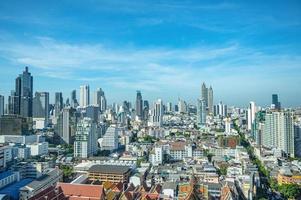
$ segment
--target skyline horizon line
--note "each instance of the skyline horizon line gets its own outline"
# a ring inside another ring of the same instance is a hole
[[[108,97],[106,90],[105,91],[103,87],[91,87],[94,89],[90,89],[90,85],[92,85],[88,82],[84,82],[86,83],[81,84],[76,88],[70,89],[70,92],[41,90],[41,89],[37,90],[33,90],[33,96],[34,98],[36,92],[47,92],[49,93],[49,102],[50,104],[54,104],[55,98],[55,93],[60,92],[62,93],[64,102],[65,103],[67,99],[71,100],[70,99],[72,91],[76,90],[76,97],[78,101],[79,99],[79,95],[80,87],[83,86],[89,86],[90,95],[90,105],[93,105],[92,101],[94,93],[100,88],[101,89],[105,92],[105,96]],[[183,100],[190,105],[195,105],[197,104],[197,100],[201,98],[197,97],[193,103],[190,99],[187,102],[187,98],[188,97],[184,98],[182,96],[178,95],[178,97],[172,99],[175,99],[171,101],[165,101],[163,97],[152,98],[152,100],[149,100],[149,98],[143,99],[148,101],[152,104],[159,99],[163,99],[164,104],[171,103],[173,104],[171,105],[175,105],[180,101],[178,100]],[[241,108],[245,108],[234,104],[230,104],[226,103],[222,100],[220,100],[216,101],[214,97],[213,100],[215,106],[221,102],[222,102],[227,105]],[[273,103],[262,106],[261,104],[258,104],[256,100],[251,100],[246,103],[246,108],[248,105],[248,103],[253,102],[258,106],[262,108],[266,108],[272,105],[272,104]],[[135,99],[133,100],[124,99],[124,100],[113,101],[113,102],[108,104],[108,105],[112,105],[115,103],[119,104],[123,102],[123,101],[127,101],[132,103],[135,102]],[[199,92],[200,90],[199,96],[201,96],[201,89],[203,85],[211,87],[214,90],[212,84],[208,84],[208,86],[206,81],[202,81],[199,88]],[[6,95],[0,94],[6,97],[6,102],[4,97],[4,100],[7,105],[8,101],[8,97],[12,94],[10,93],[16,90],[14,89],[9,91]],[[25,65],[23,73],[24,72],[28,70],[29,73],[34,77],[32,73],[29,71],[30,69],[29,65]],[[301,107],[301,105],[296,105],[298,106],[288,106],[290,107],[285,106],[285,108],[297,108]],[[142,89],[137,88],[135,91],[137,92],[140,91],[143,98],[143,93],[145,94]],[[271,98],[274,94],[277,94],[279,99],[279,93],[272,93],[270,94]],[[21,72],[18,76],[22,74]],[[54,98],[50,98],[51,96]],[[66,98],[64,97],[69,96]],[[214,92],[212,93],[215,94]],[[69,93],[68,95],[66,94]],[[134,94],[133,97],[135,96]]]

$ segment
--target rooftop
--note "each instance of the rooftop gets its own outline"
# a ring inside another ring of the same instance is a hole
[[[89,172],[105,173],[118,174],[124,174],[130,171],[131,169],[130,167],[126,166],[107,165],[92,165],[94,166],[90,167]]]
[[[0,194],[6,194],[10,196],[12,200],[13,199],[19,199],[19,189],[23,187],[33,181],[31,180],[33,179],[22,179],[21,181],[17,182],[14,183],[7,186],[0,190]]]
[[[14,173],[11,171],[7,171],[0,173],[0,180],[12,175]]]

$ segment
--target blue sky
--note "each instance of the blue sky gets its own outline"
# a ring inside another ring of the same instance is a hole
[[[92,91],[99,87],[103,88],[110,102],[135,99],[135,90],[141,90],[143,97],[151,101],[157,98],[174,102],[180,97],[193,103],[200,94],[200,86],[203,81],[213,86],[215,102],[221,100],[230,105],[245,106],[252,100],[263,106],[271,104],[271,93],[278,93],[283,106],[301,106],[301,1],[203,1],[175,0],[171,1],[139,0],[91,0],[79,1],[75,0],[41,1],[0,1],[0,93],[7,95],[14,86],[14,80],[27,64],[34,77],[34,91],[51,91],[51,101],[53,101],[55,91],[63,91],[65,98],[70,96],[71,89],[78,89],[81,84],[89,84]]]

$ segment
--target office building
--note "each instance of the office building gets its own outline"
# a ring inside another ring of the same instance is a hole
[[[179,108],[178,112],[181,113],[187,113],[187,104],[184,100],[180,99],[179,98],[178,105],[178,110]]]
[[[55,112],[55,116],[58,117],[60,113],[63,108],[63,97],[62,92],[56,92],[55,95],[55,108],[54,106]]]
[[[71,144],[73,143],[76,130],[76,125],[77,119],[75,115],[75,111],[77,111],[73,108],[64,108],[60,114],[58,118],[56,126],[55,131],[60,137],[62,142],[67,144]]]
[[[218,116],[223,117],[227,116],[228,112],[227,114],[227,105],[223,104],[223,102],[221,101],[218,103],[220,104],[214,105],[214,109],[213,110],[214,116]]]
[[[100,109],[97,105],[90,105],[86,107],[85,112],[86,110],[85,115],[85,117],[87,117],[93,120],[93,122],[97,123],[98,121]]]
[[[84,86],[80,86],[80,107],[83,108],[87,107],[90,103],[90,92],[89,85],[82,85]]]
[[[172,107],[172,103],[170,102],[167,103],[167,107],[166,111],[170,113],[171,112],[173,111]]]
[[[97,145],[98,133],[97,126],[92,120],[88,118],[84,118],[77,123],[77,127],[75,135],[74,150],[74,157],[87,158],[97,153]]]
[[[151,113],[150,124],[150,125],[158,127],[161,127],[163,124],[163,103],[161,99],[159,99],[154,103],[153,108]]]
[[[143,110],[143,118],[144,120],[148,120],[149,118],[149,102],[146,100],[143,101],[143,107],[144,105]]]
[[[279,110],[281,109],[281,104],[278,99],[278,94],[272,94],[272,107],[274,107],[274,109]]]
[[[294,144],[295,140],[294,132],[293,119],[293,114],[290,112],[275,112],[277,111],[273,112],[266,113],[262,136],[262,145],[271,148],[276,148],[282,150],[287,156],[294,157],[295,152],[295,148]]]
[[[100,141],[101,150],[105,150],[112,151],[117,150],[119,145],[118,134],[118,129],[114,126],[110,126],[106,131],[105,135],[103,137]]]
[[[4,101],[4,96],[0,95],[0,118],[3,114],[4,116],[4,104],[5,106]]]
[[[32,117],[32,112],[33,84],[33,78],[28,70],[28,67],[25,67],[25,71],[16,78],[15,95],[17,98],[18,100],[17,104],[18,102],[17,108],[15,108],[17,113],[15,114],[19,114],[24,117]]]
[[[44,120],[44,125],[45,127],[48,125],[49,121],[49,113],[50,115],[49,106],[49,93],[47,92],[36,92],[33,101],[33,118],[43,118]]]
[[[200,127],[204,127],[206,124],[206,112],[207,114],[206,107],[206,103],[204,99],[198,99],[197,106],[197,125],[200,129]]]
[[[0,117],[0,135],[28,135],[31,133],[32,129],[32,122],[31,118],[25,118],[18,115],[2,115],[4,116]]]
[[[77,98],[76,95],[76,90],[72,90],[71,95],[71,105],[70,103],[71,107],[76,108],[77,108],[78,104]]]
[[[101,112],[104,112],[106,110],[107,106],[107,104],[105,94],[103,90],[101,89],[103,88],[98,88],[94,93],[94,98],[93,102],[95,106],[98,106]]]
[[[201,87],[201,98],[205,101],[205,105],[207,110],[207,114],[213,114],[213,90],[211,86],[210,85],[209,90],[206,86],[205,82],[204,81]]]
[[[228,117],[224,119],[225,131],[226,134],[230,134],[231,132],[231,119],[232,118]]]
[[[142,96],[140,91],[137,91],[136,100],[136,115],[139,120],[142,120],[143,118],[143,103]]]
[[[208,90],[208,112],[209,114],[213,114],[213,90],[211,86],[210,87]]]
[[[36,156],[47,155],[48,153],[48,142],[37,142],[35,143],[34,143],[26,145],[26,147],[30,148],[30,155],[32,156]]]
[[[17,96],[15,91],[13,90],[12,89],[11,94],[8,98],[8,114],[18,114],[19,116],[19,109],[20,111],[19,104],[19,97]]]
[[[255,102],[250,102],[249,105],[249,107],[247,111],[247,129],[250,130],[251,130],[252,126],[253,123],[255,119],[256,109]]]
[[[201,98],[205,101],[205,105],[207,109],[208,103],[208,87],[207,89],[206,85],[204,81],[201,88]]]

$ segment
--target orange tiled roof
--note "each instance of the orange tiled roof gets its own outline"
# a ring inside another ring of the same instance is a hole
[[[69,199],[73,199],[76,200],[77,198],[77,197],[94,199],[100,199],[104,198],[103,187],[104,186],[98,185],[94,185],[76,184],[62,183],[58,183],[58,186],[60,186],[65,196],[69,196]]]

